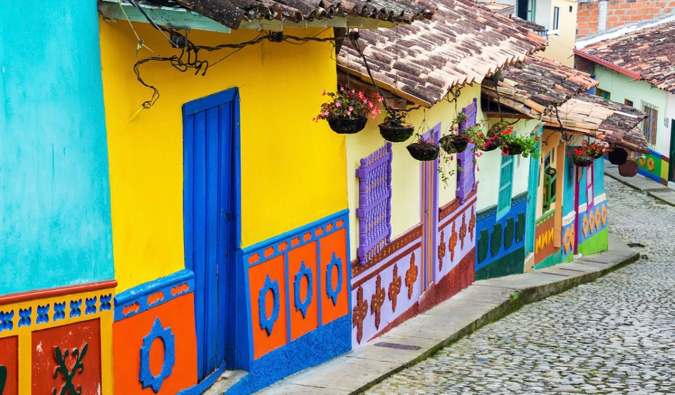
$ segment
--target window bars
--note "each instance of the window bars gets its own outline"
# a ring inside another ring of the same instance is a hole
[[[359,219],[359,246],[357,250],[357,256],[361,265],[365,264],[384,248],[391,238],[391,202],[392,190],[391,186],[392,172],[391,162],[392,158],[392,143],[387,143],[386,145],[360,161],[361,165],[356,171],[356,175],[359,179],[359,206],[355,213]]]
[[[466,198],[475,188],[475,175],[474,154],[473,150],[474,144],[470,143],[466,150],[457,154],[458,166],[461,170],[458,169],[456,196],[462,205]],[[477,98],[474,98],[472,103],[461,110],[467,117],[466,121],[459,124],[459,133],[477,124]]]
[[[642,101],[643,111],[647,117],[643,121],[643,132],[645,139],[651,146],[655,146],[656,142],[658,123],[658,107],[652,104]]]

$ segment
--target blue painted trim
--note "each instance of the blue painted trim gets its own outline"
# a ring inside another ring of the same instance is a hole
[[[285,301],[286,323],[286,342],[290,344],[291,338],[291,318],[290,301],[291,297],[289,294],[289,258],[288,254],[284,254],[284,277]]]
[[[657,182],[661,183],[661,177],[659,176],[657,176],[650,172],[641,168],[639,168],[638,171],[638,173]]]
[[[342,217],[348,217],[349,210],[346,209],[328,216],[298,228],[289,231],[282,234],[243,249],[244,258],[244,262],[247,263],[250,256],[256,253],[263,253],[265,249],[276,244],[286,241],[288,245],[287,249],[283,251],[278,251],[275,249],[274,253],[267,257],[261,256],[258,262],[250,265],[253,266],[272,259],[287,252],[289,250],[298,248],[311,242],[336,232],[346,227],[347,223],[347,219]],[[336,221],[343,218],[344,222],[340,227],[336,226],[330,231],[323,230],[323,234],[317,237],[314,232],[310,232],[312,236],[308,241],[302,241],[302,234],[319,227],[324,227],[329,222]],[[299,244],[291,247],[290,240],[296,237],[300,237]]]
[[[226,369],[225,363],[223,363],[212,373],[200,382],[194,386],[180,391],[177,395],[199,395],[201,394],[214,384],[217,379],[223,374]]]
[[[164,328],[159,319],[156,317],[150,332],[143,338],[143,344],[140,350],[140,362],[139,379],[144,389],[150,386],[155,393],[159,393],[164,380],[171,375],[175,362],[175,337],[171,331],[171,327]],[[152,343],[158,339],[162,341],[164,348],[164,358],[161,371],[157,376],[153,375],[150,368],[150,354]]]
[[[0,311],[0,333],[5,330],[12,331],[14,326],[13,320],[14,316],[14,310],[7,311],[9,312]]]
[[[317,283],[317,287],[318,323],[319,329],[323,325],[321,312],[322,312],[323,299],[322,294],[322,288],[323,284],[322,280],[321,259],[321,239],[317,239],[316,262]]]
[[[194,290],[194,275],[192,271],[186,270],[182,270],[168,276],[143,284],[123,292],[115,296],[115,306],[114,308],[115,322],[141,313],[152,307],[158,306]],[[148,307],[147,296],[160,291],[164,293],[165,298]],[[171,288],[183,284],[187,284],[189,289],[175,295],[171,294]],[[139,308],[136,312],[131,311],[126,315],[123,314],[123,309],[127,306],[134,304],[139,303]]]

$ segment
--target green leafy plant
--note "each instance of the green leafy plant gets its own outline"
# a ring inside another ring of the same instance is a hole
[[[502,150],[502,155],[521,155],[526,158],[531,155],[535,159],[539,157],[538,146],[539,148],[539,137],[525,136],[519,135],[514,131],[513,126],[505,122],[500,122],[491,129],[494,134],[498,136]]]

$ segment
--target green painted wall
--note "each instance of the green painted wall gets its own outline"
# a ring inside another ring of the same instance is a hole
[[[606,228],[584,242],[580,244],[578,248],[578,252],[584,256],[591,255],[600,252],[608,250],[608,229]]]
[[[524,247],[522,247],[500,258],[496,261],[478,270],[475,275],[475,280],[479,280],[523,273],[524,267]]]
[[[561,249],[556,253],[551,255],[544,259],[544,260],[534,267],[536,271],[536,269],[541,269],[555,265],[562,262],[561,261],[562,253],[562,249]],[[569,255],[572,256],[572,254]]]

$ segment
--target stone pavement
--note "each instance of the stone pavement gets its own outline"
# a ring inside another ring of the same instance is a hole
[[[675,208],[638,193],[612,179],[606,179],[610,217],[610,229],[628,242],[642,244],[643,259],[598,280],[527,306],[508,316],[483,328],[439,352],[426,360],[394,375],[368,391],[373,394],[425,393],[448,394],[511,394],[560,393],[675,394],[675,267],[673,263],[675,244],[671,242],[675,229]]]
[[[655,327],[632,319],[634,312],[652,313],[651,305],[640,297],[651,298],[657,290],[626,291],[623,284],[615,284],[617,280],[603,281],[613,293],[614,298],[602,299],[602,292],[592,291],[593,285],[583,286],[582,297],[576,297],[577,290],[526,307],[502,320],[497,320],[528,304],[591,281],[637,259],[638,254],[629,248],[614,235],[610,233],[610,251],[535,272],[476,282],[449,300],[393,329],[370,344],[323,364],[296,374],[260,392],[264,394],[346,394],[366,390],[385,378],[393,376],[371,389],[372,393],[455,393],[475,394],[498,393],[538,393],[559,390],[579,391],[578,385],[592,379],[596,389],[612,388],[614,368],[632,360],[619,351],[624,347],[638,347],[646,334],[651,338],[646,344],[652,354],[658,352],[660,360],[670,361],[667,352],[660,348],[669,338],[667,307],[654,318],[660,324]],[[639,368],[648,378],[664,376],[657,369],[657,361]],[[630,354],[633,362],[646,354],[641,348]],[[620,331],[605,339],[608,327],[620,327]],[[630,191],[627,195],[653,202],[650,198]],[[607,188],[627,188],[611,180]],[[637,273],[630,281],[641,279],[640,270],[629,269]],[[632,380],[643,380],[643,375],[629,374]],[[591,347],[602,344],[601,353],[595,353]],[[610,219],[625,221],[612,212]],[[668,280],[666,276],[660,279],[663,286]],[[665,332],[653,332],[662,326]]]
[[[675,206],[675,190],[669,188],[651,179],[639,174],[634,177],[626,177],[620,176],[617,165],[612,165],[608,162],[605,162],[605,169],[604,174],[611,177],[624,184],[638,190],[644,194],[651,196],[671,205]]]

